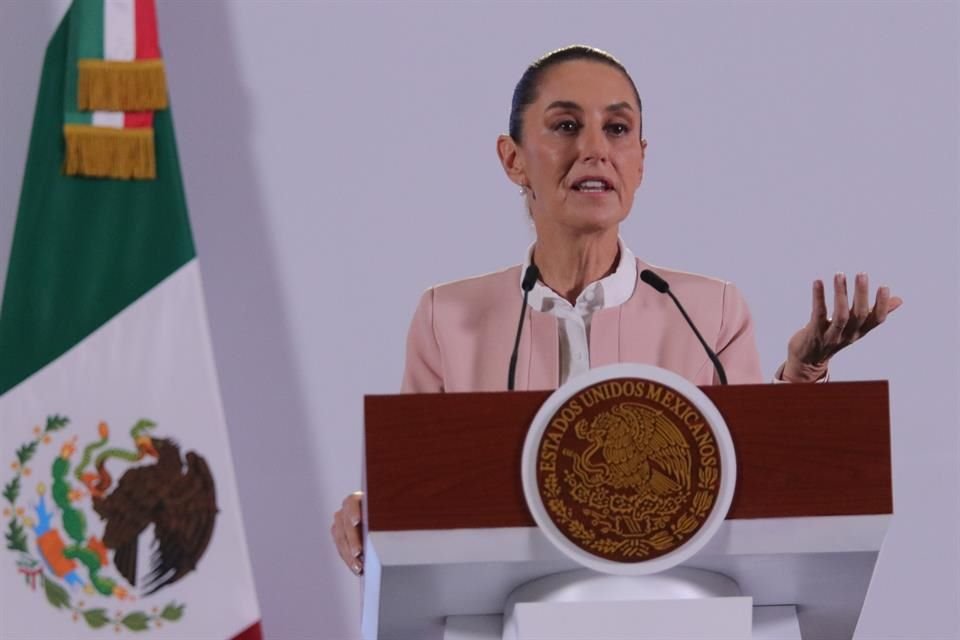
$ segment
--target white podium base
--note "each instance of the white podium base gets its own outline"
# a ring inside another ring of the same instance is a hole
[[[752,608],[752,627],[751,640],[802,640],[795,606],[759,606]],[[443,638],[445,640],[501,640],[503,624],[503,616],[498,615],[468,615],[447,617]],[[590,638],[600,638],[596,634]]]
[[[548,638],[552,640],[581,640],[585,638],[612,640],[750,640],[752,598],[742,596],[736,582],[716,572],[684,567],[676,567],[659,573],[639,576],[612,575],[584,569],[548,575],[520,586],[507,597],[504,609],[502,640],[530,640]]]
[[[365,640],[397,639],[442,640],[446,616],[502,616],[506,596],[518,587],[546,575],[581,568],[552,545],[538,528],[530,527],[467,530],[371,532],[365,541],[363,636]],[[714,571],[730,577],[759,606],[795,605],[800,628],[806,640],[851,640],[889,523],[890,515],[727,520],[707,546],[683,565]],[[772,640],[795,640],[796,636],[779,635]],[[755,638],[760,630],[755,618]]]
[[[581,640],[588,638],[595,640],[751,640],[751,611],[752,599],[748,597],[725,597],[725,598],[596,602],[520,603],[514,608],[514,627],[503,635],[504,640]]]

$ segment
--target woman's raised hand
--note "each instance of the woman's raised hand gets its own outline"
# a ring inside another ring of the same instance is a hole
[[[852,307],[848,301],[847,278],[842,272],[834,276],[834,313],[828,318],[823,282],[818,280],[813,283],[812,313],[808,323],[790,338],[788,345],[788,356],[782,372],[782,379],[791,382],[813,382],[822,378],[826,373],[829,360],[835,353],[852,344],[885,321],[888,315],[902,304],[902,298],[891,296],[888,287],[879,287],[872,309],[869,302],[869,281],[866,273],[859,273],[856,277]]]

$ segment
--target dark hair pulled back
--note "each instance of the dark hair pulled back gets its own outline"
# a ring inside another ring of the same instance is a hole
[[[538,99],[537,92],[544,73],[551,67],[567,61],[582,60],[596,61],[614,67],[622,73],[631,84],[638,106],[642,114],[642,103],[635,84],[623,64],[612,55],[602,50],[584,45],[572,45],[547,53],[529,65],[516,85],[513,95],[509,123],[509,134],[518,145],[522,141],[522,120],[527,107]],[[642,139],[642,118],[639,133]]]

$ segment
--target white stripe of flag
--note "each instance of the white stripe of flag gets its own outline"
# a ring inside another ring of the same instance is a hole
[[[104,38],[103,47],[105,60],[131,61],[135,59],[136,44],[135,31],[135,13],[134,0],[104,0]]]

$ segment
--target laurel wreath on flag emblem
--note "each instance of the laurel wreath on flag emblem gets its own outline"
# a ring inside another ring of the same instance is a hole
[[[79,436],[65,433],[71,421],[65,416],[51,415],[43,428],[34,426],[33,437],[16,448],[11,477],[3,486],[6,549],[15,554],[17,571],[31,590],[40,588],[53,608],[71,610],[74,621],[82,620],[93,629],[109,626],[141,632],[181,620],[186,606],[174,601],[147,610],[133,606],[193,571],[211,539],[217,512],[213,479],[205,459],[193,451],[187,452],[185,465],[176,442],[151,435],[157,424],[149,420],[140,420],[128,431],[134,446],[125,438],[112,439],[107,423],[98,424],[98,438],[80,446]],[[150,572],[141,576],[136,563],[140,539],[151,524],[154,541]],[[45,464],[37,458],[50,460],[47,477],[33,463]]]

